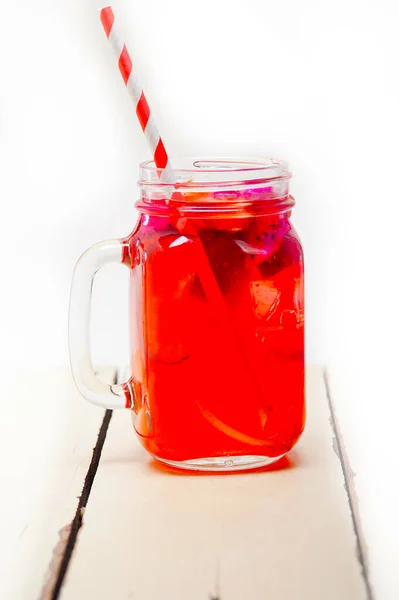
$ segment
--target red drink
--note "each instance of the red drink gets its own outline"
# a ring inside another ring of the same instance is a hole
[[[304,426],[304,375],[303,256],[300,241],[289,219],[293,202],[286,182],[282,193],[278,178],[271,187],[248,186],[232,193],[176,191],[171,198],[159,193],[141,201],[139,208],[143,213],[138,226],[129,240],[132,281],[132,342],[134,350],[132,368],[137,393],[134,425],[143,446],[157,458],[191,468],[241,468],[271,462],[289,451],[299,438]]]

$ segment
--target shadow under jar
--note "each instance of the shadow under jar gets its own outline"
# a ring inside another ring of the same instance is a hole
[[[173,184],[151,161],[141,165],[140,178],[141,197],[137,204],[140,215],[137,226],[127,238],[104,243],[113,248],[114,256],[103,256],[97,269],[110,260],[117,260],[129,267],[131,275],[130,291],[131,379],[122,385],[91,389],[97,383],[89,363],[81,373],[76,366],[79,354],[72,331],[71,356],[75,380],[84,396],[103,406],[126,406],[132,409],[134,427],[144,448],[157,459],[179,468],[222,471],[256,468],[276,461],[293,447],[302,433],[305,419],[304,372],[303,255],[299,238],[289,219],[294,202],[289,193],[290,174],[286,163],[277,160],[203,159],[182,159],[173,162]],[[73,300],[73,290],[71,304],[71,329],[74,329]],[[87,252],[102,253],[97,246]]]

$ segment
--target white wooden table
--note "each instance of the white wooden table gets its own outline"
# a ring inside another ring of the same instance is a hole
[[[105,413],[83,401],[75,389],[67,367],[59,370],[27,371],[9,376],[10,408],[1,424],[0,446],[2,461],[0,598],[6,600],[40,599],[85,600],[244,600],[370,600],[372,596],[364,562],[364,545],[352,490],[353,485],[335,415],[331,411],[323,369],[316,367],[308,369],[308,425],[300,443],[281,464],[267,471],[229,475],[200,475],[174,472],[158,466],[142,449],[133,435],[129,412]],[[111,368],[102,373],[108,380],[117,376]]]

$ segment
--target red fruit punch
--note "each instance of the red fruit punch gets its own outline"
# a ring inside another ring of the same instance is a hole
[[[150,453],[164,460],[183,461],[208,457],[257,455],[261,457],[277,457],[288,451],[300,437],[304,424],[303,296],[303,256],[299,240],[286,214],[236,216],[241,227],[234,226],[234,218],[180,215],[182,197],[177,193],[164,203],[170,213],[163,216],[142,216],[140,225],[130,240],[131,248],[141,247],[142,288],[140,294],[143,318],[138,324],[139,334],[143,341],[138,362],[143,365],[142,397],[135,426],[143,445]],[[184,201],[196,202],[204,198],[186,196]]]

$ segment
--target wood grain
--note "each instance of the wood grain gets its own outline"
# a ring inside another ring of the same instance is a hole
[[[31,598],[48,597],[66,546],[71,526],[82,491],[104,412],[88,404],[76,390],[68,367],[41,369],[22,369],[9,373],[3,388],[3,402],[7,403],[1,421],[0,443],[2,490],[0,501],[2,518],[1,527],[0,598],[7,600],[24,600]],[[115,376],[115,368],[102,371],[102,377],[111,382]]]
[[[246,597],[256,600],[321,600],[366,600],[367,594],[357,554],[357,542],[353,527],[340,461],[334,450],[329,408],[322,368],[313,368],[308,371],[308,425],[302,440],[291,454],[279,467],[266,472],[225,476],[194,475],[168,472],[147,456],[134,438],[128,412],[114,414],[76,550],[61,595],[62,600],[90,599],[191,600],[241,600]]]

